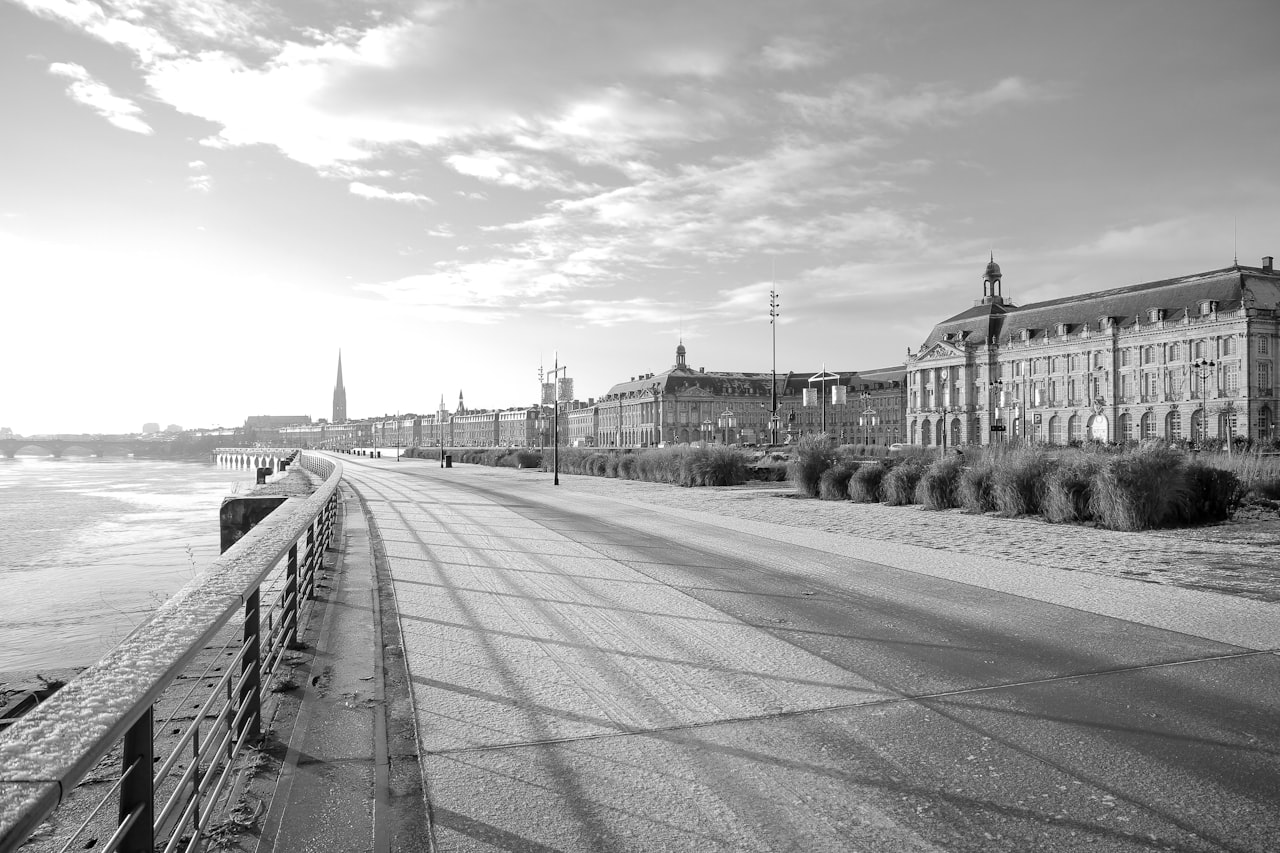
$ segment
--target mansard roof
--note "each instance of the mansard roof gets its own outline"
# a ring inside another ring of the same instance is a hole
[[[1258,268],[1234,266],[1218,270],[1071,296],[1020,306],[1009,304],[979,304],[936,325],[921,348],[921,353],[940,342],[981,344],[993,339],[1003,341],[1020,337],[1024,328],[1032,341],[1055,333],[1059,324],[1066,324],[1068,333],[1076,333],[1085,325],[1096,329],[1100,318],[1110,318],[1122,329],[1149,322],[1147,315],[1154,308],[1164,309],[1166,322],[1198,314],[1198,305],[1205,300],[1215,301],[1220,312],[1238,309],[1244,299],[1253,298],[1257,307],[1275,310],[1280,299],[1280,275]]]
[[[719,397],[739,397],[756,396],[769,399],[773,374],[753,372],[706,372],[688,369],[674,368],[662,373],[645,375],[630,381],[614,384],[601,401],[648,396],[653,385],[658,384],[660,394],[693,395],[702,394]],[[828,371],[839,378],[839,384],[856,387],[868,384],[884,383],[885,387],[892,387],[894,382],[901,383],[905,377],[905,364],[864,371]],[[807,380],[822,370],[804,372],[778,372],[777,377],[778,393],[810,386]]]

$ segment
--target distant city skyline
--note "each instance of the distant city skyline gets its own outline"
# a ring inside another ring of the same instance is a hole
[[[770,369],[769,288],[780,292],[779,371],[899,364],[939,320],[973,304],[990,250],[1004,268],[1006,297],[1022,303],[1179,276],[1280,254],[1280,180],[1273,151],[1280,134],[1280,5],[1271,0],[1118,0],[1110,3],[781,0],[627,3],[602,0],[457,4],[436,0],[280,7],[215,0],[141,4],[128,0],[0,0],[0,103],[10,132],[0,135],[0,250],[5,276],[0,422],[19,433],[130,432],[157,413],[189,427],[237,426],[251,412],[332,412],[336,351],[341,348],[350,417],[432,410],[464,389],[469,407],[489,408],[538,402],[538,371],[559,355],[581,398],[598,396],[622,378],[668,368],[673,345],[683,338],[695,368],[760,371]]]

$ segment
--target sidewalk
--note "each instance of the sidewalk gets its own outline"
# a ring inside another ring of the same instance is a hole
[[[309,850],[368,851],[429,850],[422,787],[394,608],[383,606],[391,584],[380,584],[369,523],[359,499],[344,483],[341,533],[332,570],[322,575],[313,612],[302,638],[306,646],[293,673],[284,677],[298,686],[276,716],[272,742],[286,745],[277,776],[264,775],[251,781],[247,801],[258,801],[262,818],[257,838],[243,836],[238,849],[287,853]]]

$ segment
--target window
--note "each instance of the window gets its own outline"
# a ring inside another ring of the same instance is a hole
[[[1179,439],[1184,437],[1182,434],[1182,419],[1180,411],[1174,410],[1169,413],[1166,420],[1166,427],[1167,437],[1173,439]]]
[[[1129,402],[1133,402],[1134,388],[1134,377],[1131,375],[1126,375],[1122,377],[1122,396],[1124,401]]]
[[[1168,357],[1170,361],[1180,361],[1182,358],[1182,350],[1181,343],[1172,343],[1169,348],[1169,355]]]
[[[1143,392],[1144,396],[1148,402],[1154,401],[1158,399],[1160,390],[1159,385],[1159,374],[1152,372],[1144,373],[1143,380]]]
[[[1080,402],[1078,391],[1078,384],[1075,378],[1068,379],[1068,405],[1078,405]]]
[[[1272,388],[1272,366],[1270,361],[1258,361],[1256,370],[1257,376],[1257,386],[1260,393],[1269,394]]]
[[[1133,440],[1134,436],[1133,431],[1133,422],[1132,417],[1127,413],[1120,415],[1120,431],[1121,435],[1124,440]]]
[[[1143,364],[1152,364],[1156,362],[1156,347],[1152,346],[1146,346],[1143,351]]]
[[[1201,316],[1206,316],[1212,314],[1216,309],[1216,302],[1208,300],[1199,303],[1199,312]]]
[[[1269,340],[1267,336],[1264,335],[1259,337],[1258,342],[1257,353],[1264,355],[1269,353]]]
[[[1237,340],[1235,336],[1228,336],[1221,339],[1221,351],[1224,356],[1237,355]]]
[[[1205,357],[1206,345],[1203,340],[1197,340],[1193,346],[1193,358],[1197,360],[1201,359]]]
[[[1225,385],[1227,392],[1235,392],[1239,390],[1239,369],[1237,364],[1228,364],[1223,367],[1224,373]]]
[[[1130,348],[1126,348],[1121,351],[1121,367],[1127,367],[1132,365],[1132,352]]]

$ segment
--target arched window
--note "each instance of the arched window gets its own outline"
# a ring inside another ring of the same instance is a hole
[[[1171,439],[1182,439],[1186,437],[1182,432],[1182,417],[1180,411],[1174,410],[1169,412],[1166,418],[1166,436]]]
[[[1155,417],[1150,413],[1144,413],[1141,418],[1140,426],[1141,438],[1145,440],[1155,438]]]
[[[1067,433],[1069,441],[1083,441],[1083,422],[1080,416],[1072,414],[1068,420],[1067,425]]]
[[[1128,413],[1120,414],[1119,422],[1120,432],[1120,436],[1122,440],[1133,440],[1133,423],[1132,418]]]

